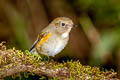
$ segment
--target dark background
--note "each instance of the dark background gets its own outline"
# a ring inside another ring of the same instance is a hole
[[[102,68],[107,69],[113,69],[118,72],[118,77],[120,74],[120,23],[120,0],[0,0],[0,41],[6,41],[6,44],[8,48],[17,47],[15,48],[19,49],[23,51],[25,50],[29,50],[33,43],[36,39],[38,34],[40,34],[41,30],[47,26],[54,18],[62,16],[63,17],[68,17],[72,19],[74,23],[78,25],[78,27],[73,29],[71,33],[70,34],[70,40],[68,45],[67,46],[60,54],[56,55],[55,60],[61,61],[64,60],[71,60],[71,59],[75,60],[79,60],[83,65],[98,66],[102,69]]]

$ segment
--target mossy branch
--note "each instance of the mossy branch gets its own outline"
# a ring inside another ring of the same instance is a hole
[[[75,80],[82,79],[95,79],[93,80],[98,79],[96,80],[101,79],[115,79],[115,80],[117,79],[116,76],[117,73],[112,71],[99,71],[101,70],[97,67],[83,66],[82,66],[79,61],[70,61],[61,63],[57,63],[53,61],[48,62],[42,61],[42,58],[38,55],[33,54],[29,53],[29,51],[22,52],[19,50],[14,49],[10,49],[6,50],[6,47],[2,45],[0,45],[0,79],[2,79],[8,76],[11,76],[17,73],[24,72],[30,72],[38,75],[41,76],[45,75],[46,76],[50,78],[57,79],[69,79],[67,80],[71,79]]]

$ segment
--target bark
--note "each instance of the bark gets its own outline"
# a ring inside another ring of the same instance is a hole
[[[112,71],[99,71],[101,70],[97,67],[83,66],[82,66],[79,61],[71,61],[60,63],[52,61],[48,62],[46,61],[42,61],[43,57],[42,59],[39,55],[29,53],[29,51],[23,52],[19,50],[14,49],[16,48],[6,50],[6,47],[2,45],[2,42],[0,45],[0,79],[3,79],[8,76],[11,76],[17,73],[24,72],[30,72],[38,75],[39,76],[43,76],[43,75],[48,77],[48,78],[65,79],[70,80],[68,79],[72,80],[71,79],[75,80],[84,79],[84,80],[89,79],[93,79],[95,80],[102,79],[111,80],[109,79],[115,80],[119,80],[116,77],[117,73]]]

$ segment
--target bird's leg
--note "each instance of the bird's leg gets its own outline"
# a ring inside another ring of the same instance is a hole
[[[50,58],[47,54],[48,64],[50,62]]]
[[[49,64],[50,61],[54,61],[52,56],[47,56],[49,55],[45,53],[43,54],[43,53],[39,55],[43,58],[43,61],[47,61]]]

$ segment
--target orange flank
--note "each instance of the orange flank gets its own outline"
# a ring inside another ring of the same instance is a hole
[[[51,35],[51,33],[49,33],[43,37],[36,45],[36,48],[39,48],[39,46],[48,40],[48,39]]]

